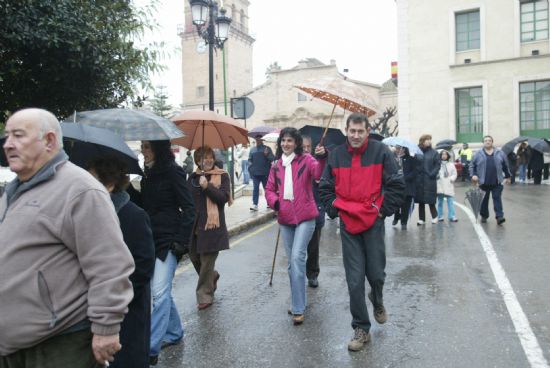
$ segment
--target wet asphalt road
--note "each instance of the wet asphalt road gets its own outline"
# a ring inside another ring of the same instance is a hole
[[[273,222],[232,239],[233,249],[221,253],[216,266],[221,276],[214,306],[204,311],[197,311],[194,291],[198,277],[189,265],[183,265],[183,271],[176,277],[174,294],[185,328],[185,344],[163,349],[157,368],[193,367],[526,367],[530,366],[478,238],[464,212],[457,207],[458,224],[427,224],[423,229],[416,226],[417,214],[413,214],[407,231],[391,227],[391,219],[386,220],[387,274],[384,297],[390,320],[384,325],[377,325],[373,319],[372,340],[363,351],[355,353],[347,352],[347,343],[352,335],[348,299],[336,222],[328,221],[323,231],[320,255],[321,269],[319,289],[308,289],[308,306],[304,325],[295,327],[286,312],[291,302],[284,249],[280,244],[272,288],[268,284],[277,229]],[[507,223],[502,227],[497,226],[493,219],[483,226],[492,243],[547,361],[550,361],[550,271],[548,264],[550,257],[550,223],[547,211],[550,207],[550,186],[515,185],[504,190],[504,206]],[[457,187],[456,201],[464,203],[464,188]]]

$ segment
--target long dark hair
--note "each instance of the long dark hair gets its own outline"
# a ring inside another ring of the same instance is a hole
[[[281,146],[281,142],[283,137],[288,136],[294,139],[296,146],[294,153],[298,155],[303,153],[303,140],[300,132],[296,129],[292,127],[288,127],[282,129],[279,136],[277,140],[277,144],[276,155],[277,159],[280,159],[283,153]]]
[[[171,149],[171,144],[169,140],[156,140],[152,141],[149,141],[154,157],[155,166],[163,166],[175,161],[175,157]]]

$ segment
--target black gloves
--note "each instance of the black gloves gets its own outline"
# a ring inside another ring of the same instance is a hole
[[[327,214],[330,217],[328,218],[335,219],[337,216],[338,218],[339,213],[338,209],[331,205],[325,209]]]

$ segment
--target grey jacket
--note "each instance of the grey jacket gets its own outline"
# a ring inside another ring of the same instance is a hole
[[[128,278],[134,269],[133,259],[123,240],[118,219],[109,195],[103,186],[87,172],[67,161],[66,153],[60,152],[27,182],[21,183],[16,179],[9,184],[0,202],[0,355],[4,356],[35,345],[85,320],[90,320],[93,334],[109,335],[118,333],[129,303],[133,298],[132,286]]]
[[[486,171],[486,156],[483,148],[475,153],[469,167],[469,172],[471,176],[478,176],[479,180],[479,184],[482,185],[485,183]],[[497,170],[497,179],[499,184],[503,183],[504,178],[510,178],[511,174],[510,173],[506,156],[500,149],[494,148],[494,155],[495,163]]]

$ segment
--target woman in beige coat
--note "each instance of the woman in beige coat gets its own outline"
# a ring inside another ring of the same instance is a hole
[[[437,181],[438,212],[438,222],[444,222],[443,211],[443,203],[445,199],[447,200],[448,214],[448,218],[450,222],[456,222],[458,221],[455,214],[454,203],[454,183],[457,178],[457,172],[454,164],[450,159],[450,153],[444,150],[440,153],[441,163],[439,174]]]

